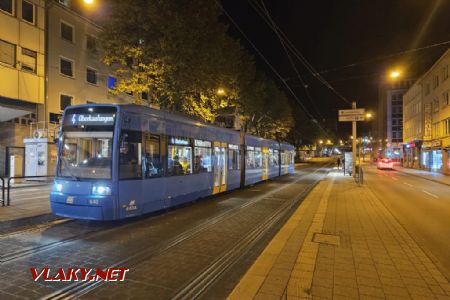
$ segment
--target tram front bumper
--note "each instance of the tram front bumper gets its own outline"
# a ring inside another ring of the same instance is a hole
[[[113,220],[117,218],[115,213],[114,196],[81,195],[73,195],[57,192],[50,192],[50,202],[52,213],[56,215],[66,217],[78,219],[101,220]]]

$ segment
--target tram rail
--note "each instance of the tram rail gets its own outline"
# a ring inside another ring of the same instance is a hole
[[[238,242],[228,251],[224,253],[203,270],[202,274],[196,274],[194,279],[190,281],[176,293],[175,298],[182,299],[195,298],[202,294],[222,273],[238,261],[240,257],[240,251],[251,248],[275,224],[286,217],[323,177],[323,176],[308,184],[293,200],[288,202],[282,206],[266,220]],[[105,268],[112,268],[122,266],[132,267],[163,253],[189,239],[194,237],[206,229],[237,214],[243,209],[255,204],[274,195],[278,192],[286,188],[287,186],[281,186],[248,202],[242,204],[228,210],[216,216],[207,219],[200,224],[180,234],[158,246],[152,249],[146,248],[138,251],[124,259],[118,261]],[[76,282],[58,290],[40,299],[76,299],[91,292],[105,283],[104,281],[87,281],[85,282]],[[323,170],[330,166],[326,164],[310,173],[304,174],[292,181],[289,185],[297,183],[306,177]],[[224,270],[220,270],[223,266]]]

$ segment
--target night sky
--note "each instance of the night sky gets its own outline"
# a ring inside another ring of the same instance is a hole
[[[358,106],[375,112],[377,97],[377,88],[380,77],[393,67],[401,67],[405,78],[418,78],[425,71],[443,54],[450,44],[401,55],[394,55],[400,52],[450,40],[450,0],[298,0],[265,0],[264,4],[274,21],[315,69],[323,72],[322,76],[340,93],[350,101],[357,101]],[[295,62],[301,76],[307,85],[314,105],[308,100],[305,91],[280,43],[278,38],[250,4],[262,4],[260,0],[224,0],[223,5],[225,9],[269,61],[287,81],[310,112],[319,120],[325,117],[327,126],[337,128],[341,136],[346,136],[349,131],[349,124],[337,124],[337,110],[350,106],[320,83],[296,59]],[[281,81],[275,76],[238,31],[234,25],[230,24],[230,33],[241,40],[257,60],[257,65],[262,68],[282,86]],[[365,62],[352,67],[341,67],[361,61]],[[301,108],[296,104],[295,109]]]

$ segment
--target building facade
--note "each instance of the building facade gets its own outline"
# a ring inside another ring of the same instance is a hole
[[[403,166],[414,168],[422,168],[420,157],[421,157],[421,149],[423,141],[424,128],[423,121],[422,85],[418,81],[411,86],[411,87],[403,96],[403,141],[404,139],[403,148]]]
[[[29,124],[36,121],[38,112],[43,105],[45,100],[44,86],[45,78],[44,66],[45,48],[45,2],[41,0],[1,0],[0,5],[0,134],[0,175],[4,175],[5,171],[8,166],[10,156],[16,156],[16,162],[23,164],[24,156],[23,139],[29,135]]]
[[[376,140],[375,138],[377,148],[375,154],[377,158],[387,157],[400,162],[402,158],[403,134],[403,95],[413,83],[413,79],[395,80],[390,80],[383,77],[379,86],[378,103],[376,128],[374,129]]]
[[[16,171],[15,175],[23,175],[25,159],[24,139],[32,137],[47,138],[50,144],[55,137],[63,110],[70,105],[89,103],[130,103],[134,101],[133,95],[124,94],[114,95],[112,91],[116,81],[110,68],[102,63],[99,52],[98,37],[102,29],[96,23],[82,15],[82,0],[0,0],[0,172],[0,176],[11,173],[11,158],[15,159],[16,164],[21,166],[22,171]]]
[[[101,62],[98,39],[102,29],[92,21],[77,13],[64,4],[71,2],[61,1],[53,4],[49,10],[48,39],[49,46],[48,55],[48,97],[46,111],[46,119],[51,123],[58,123],[64,109],[70,105],[90,103],[130,103],[134,101],[133,95],[121,94],[116,96],[111,93],[116,80],[112,75],[111,69]]]
[[[423,110],[423,143],[421,149],[421,166],[426,169],[434,171],[438,171],[446,174],[450,174],[450,165],[449,161],[450,147],[450,103],[449,99],[450,83],[449,74],[450,52],[449,48],[428,71],[417,81],[422,86]]]

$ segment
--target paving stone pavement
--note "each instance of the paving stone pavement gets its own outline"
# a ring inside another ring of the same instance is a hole
[[[358,187],[350,177],[345,177],[337,173],[331,173],[326,180],[322,181],[308,196],[247,272],[229,296],[229,299],[361,299],[450,299],[450,283],[408,233],[367,186]],[[313,213],[313,218],[306,218]]]
[[[0,206],[0,227],[3,222],[7,222],[25,218],[35,217],[51,213],[49,198],[51,187],[50,185],[44,185],[40,186],[35,186],[23,188],[15,188],[11,189],[11,193],[10,206]]]

